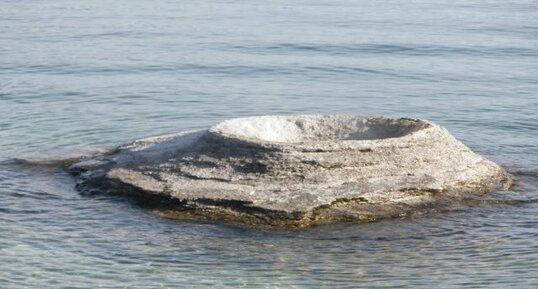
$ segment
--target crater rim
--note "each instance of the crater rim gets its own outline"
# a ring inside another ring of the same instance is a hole
[[[406,137],[432,126],[432,124],[425,120],[408,118],[396,118],[376,116],[350,115],[269,115],[238,118],[226,120],[209,128],[209,132],[226,138],[236,139],[254,143],[281,145],[302,145],[309,144],[313,145],[324,144],[322,145],[353,142],[354,143],[368,141],[381,141]]]

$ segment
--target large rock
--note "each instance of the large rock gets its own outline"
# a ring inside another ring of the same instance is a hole
[[[509,175],[498,165],[476,154],[453,137],[446,129],[425,120],[335,115],[307,115],[303,116],[263,116],[227,120],[208,129],[142,139],[106,154],[87,159],[74,165],[71,169],[78,175],[81,189],[152,196],[163,199],[177,207],[178,215],[186,211],[194,215],[256,224],[285,225],[298,225],[345,220],[367,220],[400,215],[460,199],[467,193],[484,193],[509,184]]]

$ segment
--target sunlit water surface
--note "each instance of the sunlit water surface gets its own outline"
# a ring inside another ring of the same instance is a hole
[[[313,1],[6,1],[0,3],[0,288],[236,288],[241,287],[264,288],[433,288],[538,288],[538,1]],[[253,229],[212,222],[170,220],[121,197],[105,195],[83,196],[74,189],[74,180],[60,168],[22,165],[18,160],[58,159],[108,148],[145,136],[205,127],[227,118],[254,114],[344,113],[427,118],[442,125],[471,148],[506,167],[518,180],[510,191],[492,194],[483,201],[466,202],[449,211],[362,224],[324,225],[306,229],[286,230]]]

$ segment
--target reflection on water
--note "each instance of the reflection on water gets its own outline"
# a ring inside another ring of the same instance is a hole
[[[155,288],[259,287],[278,288],[392,288],[397,287],[538,288],[538,180],[536,167],[538,146],[538,30],[536,1],[476,1],[329,1],[308,0],[263,2],[202,0],[188,3],[169,1],[96,1],[79,3],[60,1],[5,1],[0,10],[0,255],[0,288]],[[510,191],[474,198],[450,210],[364,224],[323,225],[306,229],[282,230],[256,229],[215,222],[165,219],[152,210],[118,196],[100,195],[82,196],[74,190],[74,180],[54,160],[76,158],[146,136],[206,127],[227,118],[250,115],[290,113],[345,113],[426,118],[445,126],[468,146],[508,168],[518,180]]]
[[[26,168],[3,164],[1,171],[0,225],[4,231],[0,244],[2,270],[0,280],[3,284],[38,287],[45,282],[53,287],[67,284],[84,287],[88,284],[99,284],[103,287],[132,287],[143,288],[164,286],[196,288],[218,285],[233,287],[262,287],[268,284],[279,287],[324,285],[329,288],[339,287],[356,288],[358,284],[368,287],[419,285],[430,286],[439,282],[447,286],[479,287],[493,282],[500,287],[511,285],[536,285],[535,271],[537,249],[536,214],[538,207],[535,195],[526,191],[514,191],[486,196],[491,202],[463,204],[453,211],[361,224],[339,224],[317,226],[306,229],[257,229],[212,222],[168,220],[118,196],[97,195],[84,198],[73,191],[73,179],[60,169]],[[537,184],[535,176],[525,182]]]

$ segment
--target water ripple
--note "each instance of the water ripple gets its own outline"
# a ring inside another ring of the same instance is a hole
[[[536,261],[538,257],[538,176],[535,169],[538,162],[538,102],[536,1],[490,1],[486,4],[470,1],[275,1],[267,2],[202,0],[198,1],[57,1],[3,1],[0,11],[0,237],[0,288],[157,288],[434,288],[538,288]],[[305,229],[271,230],[235,226],[218,222],[166,219],[142,204],[106,194],[79,195],[73,179],[62,168],[78,158],[146,136],[207,127],[226,118],[265,114],[302,114],[306,113],[344,113],[427,118],[444,126],[469,147],[510,169],[517,181],[511,190],[467,199],[456,207],[366,224],[330,224]]]
[[[509,46],[503,47],[477,46],[472,47],[456,46],[430,45],[408,45],[386,44],[373,44],[369,43],[357,44],[343,44],[339,45],[322,43],[280,43],[282,44],[265,46],[257,45],[235,45],[230,47],[230,49],[257,54],[278,54],[282,53],[289,54],[320,53],[320,54],[352,56],[357,55],[365,56],[369,54],[407,55],[412,56],[476,56],[499,57],[534,57],[538,56],[538,50],[530,48],[511,47]],[[223,50],[228,46],[222,45]]]

